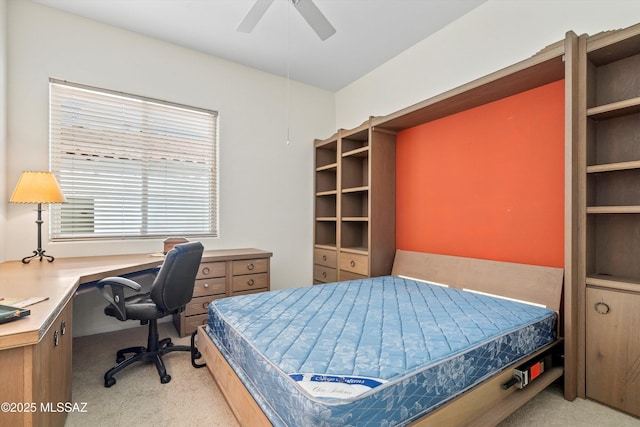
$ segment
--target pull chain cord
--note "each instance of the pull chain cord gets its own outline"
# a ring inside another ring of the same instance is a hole
[[[286,123],[287,127],[286,144],[289,145],[290,143],[290,13],[292,5],[288,4],[286,17],[287,15],[286,29],[287,27],[286,36],[287,40],[286,41]]]

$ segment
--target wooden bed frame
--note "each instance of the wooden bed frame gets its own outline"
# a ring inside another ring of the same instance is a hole
[[[544,305],[560,314],[563,282],[563,269],[414,252],[397,250],[392,274],[449,285],[456,288],[473,290]],[[495,425],[527,402],[563,374],[563,368],[559,366],[546,369],[544,373],[522,391],[514,387],[504,390],[500,387],[511,378],[514,364],[504,370],[414,422],[411,426],[444,425],[458,426],[467,425],[480,426]],[[240,425],[267,426],[271,424],[230,366],[204,331],[204,326],[199,326],[197,344],[215,381],[223,394]],[[563,339],[560,339],[516,364],[518,365],[548,350],[562,352]]]

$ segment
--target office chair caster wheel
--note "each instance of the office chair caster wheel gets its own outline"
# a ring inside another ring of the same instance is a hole
[[[171,376],[167,374],[168,375],[162,376],[160,377],[161,383],[164,384],[169,383],[171,379]]]
[[[112,386],[116,383],[116,379],[112,377],[107,379],[105,379],[104,386],[108,388]]]

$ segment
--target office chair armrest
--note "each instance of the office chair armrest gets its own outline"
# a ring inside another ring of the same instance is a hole
[[[124,289],[125,287],[133,290],[139,292],[141,288],[139,284],[132,280],[122,277],[108,277],[97,282],[96,287],[101,294],[116,310],[118,314],[117,318],[120,320],[126,321]],[[105,288],[105,286],[109,286],[111,290],[111,296]]]

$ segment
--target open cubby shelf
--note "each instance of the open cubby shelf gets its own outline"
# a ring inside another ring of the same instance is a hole
[[[342,207],[342,219],[352,217],[368,217],[369,209],[369,193],[365,190],[360,191],[350,192],[343,192],[341,205]]]
[[[592,273],[587,275],[586,280],[586,284],[589,286],[610,289],[616,290],[633,291],[640,287],[640,277],[633,278],[620,276],[614,276],[603,274]]]
[[[588,214],[636,214],[640,213],[640,206],[589,206],[586,210]]]
[[[587,111],[587,116],[594,119],[605,119],[617,117],[640,112],[640,97],[635,97],[637,98],[630,99],[590,108]]]
[[[346,247],[341,247],[341,252],[354,254],[363,255],[367,255],[368,253],[368,248],[366,247],[348,247],[344,246]]]
[[[633,169],[640,169],[640,160],[635,160],[633,161],[619,162],[587,166],[587,173],[589,174],[605,172],[609,172],[626,170]]]
[[[368,155],[369,148],[370,147],[366,146],[349,151],[342,154],[343,157],[367,157]]]

